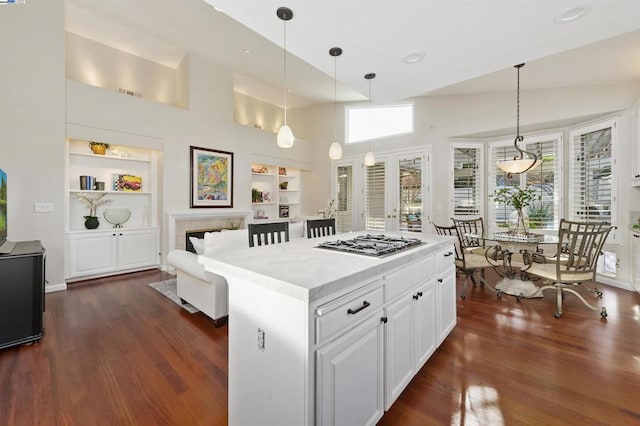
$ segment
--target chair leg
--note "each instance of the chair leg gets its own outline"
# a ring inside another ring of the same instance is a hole
[[[490,290],[494,292],[499,293],[499,296],[503,293],[497,290],[493,287],[485,280],[483,276],[480,277],[479,278],[481,283],[483,287],[485,286],[489,288]]]
[[[594,306],[587,302],[585,298],[573,288],[569,288],[568,286],[559,284],[553,285],[547,285],[540,287],[540,291],[542,292],[547,289],[556,289],[556,295],[557,309],[554,315],[557,319],[561,316],[563,312],[563,299],[565,295],[565,291],[574,295],[586,306],[590,309],[596,311],[600,311],[601,318],[606,318],[607,314],[606,307],[598,307]]]
[[[603,294],[597,287],[594,287],[592,288],[584,284],[580,284],[590,292],[594,293],[594,296],[598,298],[602,298]]]
[[[465,276],[464,279],[463,288],[460,295],[461,299],[463,299],[463,301],[466,297],[466,293],[467,285],[469,278],[469,274],[465,273],[464,276]]]

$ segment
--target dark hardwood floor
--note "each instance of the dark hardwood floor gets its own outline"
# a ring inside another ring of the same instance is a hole
[[[46,294],[45,335],[41,342],[0,351],[0,423],[4,425],[224,425],[227,421],[227,327],[214,328],[211,320],[199,313],[191,315],[149,287],[148,283],[168,278],[166,273],[152,271],[96,280],[70,285],[68,291]],[[381,420],[381,425],[521,425],[586,424],[628,425],[640,423],[640,295],[601,285],[609,315],[606,321],[567,295],[563,318],[554,319],[555,299],[550,293],[546,298],[518,301],[509,295],[500,300],[487,289],[471,288],[465,301],[458,299],[458,325]]]

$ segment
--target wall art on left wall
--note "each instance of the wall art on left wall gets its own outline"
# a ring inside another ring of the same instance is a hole
[[[190,187],[191,191],[190,204],[190,208],[207,207],[233,207],[233,153],[205,148],[190,146],[190,162],[191,178]]]

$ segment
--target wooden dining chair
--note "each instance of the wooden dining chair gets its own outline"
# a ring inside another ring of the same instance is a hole
[[[274,222],[272,223],[248,224],[249,246],[253,248],[256,244],[259,246],[280,243],[289,241],[289,226],[288,222]]]
[[[500,295],[501,293],[496,291],[494,287],[487,283],[484,277],[484,269],[495,267],[487,258],[487,254],[491,254],[492,248],[484,246],[484,227],[482,218],[472,219],[457,219],[451,218],[458,240],[458,244],[455,263],[458,270],[466,276],[460,298],[465,299],[469,279],[475,288],[480,282],[481,287],[485,286]]]
[[[335,235],[336,231],[336,218],[331,218],[327,219],[322,219],[306,220],[307,238],[313,238],[332,235]]]
[[[599,311],[602,318],[607,318],[606,306],[598,307],[592,305],[580,294],[575,289],[585,281],[595,281],[597,266],[597,261],[602,252],[603,247],[612,228],[610,224],[602,222],[578,222],[561,219],[558,235],[558,242],[556,254],[551,258],[542,258],[542,263],[533,262],[526,272],[540,277],[546,285],[542,286],[540,290],[554,289],[556,291],[557,309],[554,315],[557,319],[563,314],[563,300],[566,293],[574,294],[586,306],[595,311]],[[596,296],[603,295],[596,290]]]

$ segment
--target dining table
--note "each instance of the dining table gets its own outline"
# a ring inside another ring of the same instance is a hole
[[[523,234],[516,234],[498,231],[479,236],[468,234],[469,238],[477,238],[486,247],[485,256],[501,279],[494,286],[499,298],[504,294],[515,296],[519,300],[523,298],[539,298],[543,296],[540,289],[529,275],[527,269],[531,262],[540,261],[544,255],[544,246],[557,246],[559,240],[557,235],[537,234],[533,233]]]

